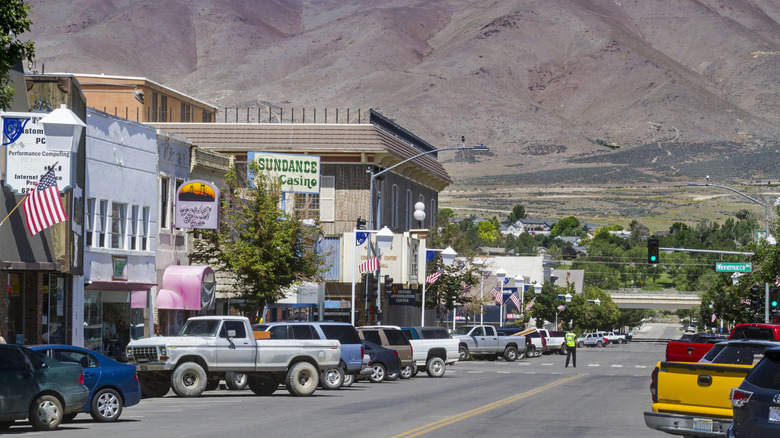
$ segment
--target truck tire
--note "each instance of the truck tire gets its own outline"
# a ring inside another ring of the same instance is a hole
[[[324,371],[323,372],[320,377],[320,382],[323,389],[330,390],[335,390],[339,389],[342,385],[344,381],[344,371],[339,367],[334,367],[336,368],[331,368]]]
[[[58,398],[52,395],[42,395],[32,403],[29,414],[29,421],[34,429],[41,431],[50,431],[56,429],[62,421],[64,413],[62,406]]]
[[[535,346],[531,345],[528,345],[527,348],[526,353],[526,357],[530,358],[535,357],[536,357],[536,353]]]
[[[471,359],[471,355],[467,346],[463,345],[459,345],[459,360],[462,361],[466,361]]]
[[[310,396],[316,389],[319,383],[319,374],[315,366],[307,362],[298,362],[290,368],[287,374],[286,381],[286,388],[291,395],[298,396]]]
[[[171,385],[175,393],[181,397],[198,397],[205,391],[207,383],[207,376],[205,371],[198,363],[192,362],[186,362],[179,365],[173,372],[171,380]]]
[[[419,371],[419,368],[415,363],[412,367],[412,372],[411,377],[416,377]]]
[[[564,355],[567,354],[567,348],[565,344],[564,343],[558,351],[558,352],[560,355]]]
[[[508,346],[505,350],[503,354],[504,359],[508,362],[512,362],[516,360],[517,360],[518,353],[516,348],[511,346]]]
[[[141,388],[143,398],[160,398],[166,395],[170,389],[170,380],[166,379],[143,377],[139,377],[139,381]]]
[[[599,340],[597,342],[597,347],[603,347],[604,345],[603,346],[603,341]]]
[[[278,383],[273,377],[267,376],[247,376],[247,383],[249,387],[252,392],[258,395],[265,396],[270,396],[276,391],[278,387]]]
[[[401,379],[410,379],[413,375],[413,366],[409,366],[402,368],[401,373],[400,375]]]
[[[355,375],[353,374],[346,374],[344,378],[344,383],[343,381],[342,387],[350,387],[355,381]]]
[[[427,361],[426,366],[426,373],[431,377],[441,377],[445,374],[446,368],[445,362],[442,358],[438,357],[432,357]]]
[[[247,375],[243,373],[231,372],[227,372],[225,375],[225,379],[226,385],[228,389],[235,390],[241,390],[245,389],[248,383]]]
[[[583,348],[584,346],[584,342],[582,341],[581,340],[578,344],[578,348]]]
[[[215,390],[219,388],[220,380],[219,378],[211,378],[213,379],[208,379],[206,386],[206,391],[211,391]]]

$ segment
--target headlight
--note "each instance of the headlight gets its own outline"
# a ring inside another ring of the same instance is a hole
[[[167,356],[167,350],[165,346],[161,346],[160,349],[160,355],[163,356]]]

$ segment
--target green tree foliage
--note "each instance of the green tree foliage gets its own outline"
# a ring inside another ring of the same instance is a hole
[[[497,219],[494,217],[491,219],[479,222],[478,227],[478,237],[484,242],[489,244],[493,244],[500,239],[500,225]]]
[[[508,217],[509,222],[512,223],[519,219],[523,219],[528,218],[524,206],[520,204],[516,204],[513,208],[511,212]]]
[[[14,91],[10,84],[10,71],[17,62],[22,59],[32,59],[34,55],[34,43],[30,41],[21,41],[17,38],[26,31],[30,31],[33,22],[28,18],[30,7],[22,0],[4,0],[0,5],[0,23],[2,47],[0,51],[0,109],[8,109],[13,99]]]
[[[582,235],[582,231],[579,220],[573,216],[569,216],[559,220],[559,221],[554,224],[550,231],[550,235],[554,237],[561,236],[577,236]]]
[[[303,281],[317,280],[324,257],[316,249],[319,234],[318,224],[306,224],[298,218],[287,215],[279,208],[282,193],[277,182],[261,172],[255,163],[250,163],[250,168],[255,176],[254,184],[247,188],[241,187],[239,175],[234,166],[224,178],[228,189],[222,191],[219,230],[201,230],[201,238],[197,239],[190,257],[193,263],[211,264],[218,270],[232,273],[235,279],[235,291],[250,302],[249,309],[259,309],[284,297],[289,288]]]

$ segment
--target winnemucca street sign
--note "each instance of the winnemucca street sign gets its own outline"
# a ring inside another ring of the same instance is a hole
[[[716,272],[752,272],[752,263],[735,263],[721,262],[717,262],[715,265]]]

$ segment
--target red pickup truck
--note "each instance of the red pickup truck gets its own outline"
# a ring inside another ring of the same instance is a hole
[[[695,335],[689,339],[676,341],[668,341],[666,349],[666,361],[685,362],[697,362],[717,343],[726,340],[725,338],[712,334],[705,333],[703,334]],[[735,326],[727,339],[740,339],[780,340],[780,324],[752,323],[742,323]]]

